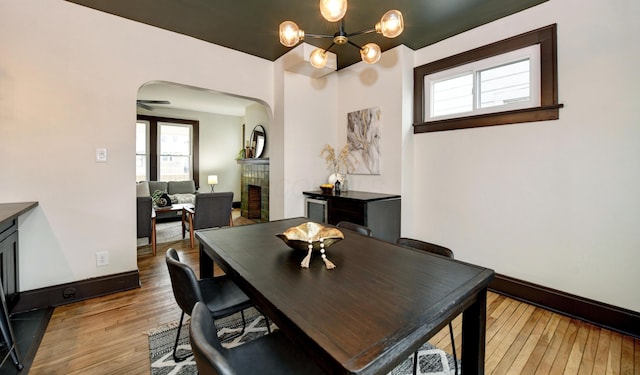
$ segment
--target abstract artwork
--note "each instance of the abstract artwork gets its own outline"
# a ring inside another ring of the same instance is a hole
[[[381,111],[379,107],[374,107],[353,112],[348,113],[347,134],[347,143],[351,157],[354,162],[354,170],[348,172],[351,174],[361,174],[380,175],[381,153],[380,137],[381,139],[380,124]]]

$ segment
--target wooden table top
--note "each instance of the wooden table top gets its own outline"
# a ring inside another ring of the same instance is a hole
[[[362,236],[343,229],[345,239],[326,249],[327,256],[337,267],[327,271],[318,253],[314,253],[309,269],[299,268],[306,251],[293,250],[274,235],[309,220],[304,217],[221,229],[203,230],[195,232],[204,250],[255,301],[257,306],[279,326],[288,337],[300,345],[331,373],[367,374],[382,373],[392,369],[474,301],[476,294],[485,289],[495,273],[491,270],[400,246],[385,241]]]

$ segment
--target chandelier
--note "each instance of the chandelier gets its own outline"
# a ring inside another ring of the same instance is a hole
[[[327,21],[339,23],[337,32],[333,35],[307,34],[293,21],[285,21],[280,24],[279,29],[279,35],[280,43],[287,47],[293,47],[306,37],[315,38],[327,38],[332,39],[332,43],[326,49],[318,48],[312,51],[310,55],[309,60],[312,66],[319,69],[323,68],[327,62],[327,53],[334,45],[340,45],[349,44],[359,49],[362,61],[368,64],[374,64],[379,61],[381,54],[380,46],[375,43],[368,43],[363,46],[360,46],[352,42],[349,38],[358,35],[370,33],[374,32],[379,33],[388,38],[394,38],[400,35],[404,29],[404,23],[402,13],[397,10],[390,10],[385,13],[374,28],[351,33],[347,33],[345,29],[344,16],[347,10],[347,0],[320,0],[319,5],[321,14]]]

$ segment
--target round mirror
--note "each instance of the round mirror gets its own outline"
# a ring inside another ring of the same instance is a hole
[[[264,152],[266,145],[266,131],[262,125],[256,125],[253,130],[251,134],[251,145],[255,151],[253,157],[256,158],[260,158]]]

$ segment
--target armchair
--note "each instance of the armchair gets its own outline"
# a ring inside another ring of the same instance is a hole
[[[183,227],[182,235],[185,239],[185,232],[188,228],[190,235],[190,247],[194,248],[194,230],[227,226],[232,226],[233,224],[231,216],[233,196],[233,192],[221,192],[219,193],[201,193],[196,195],[195,200],[195,204],[193,208],[185,208],[185,224]]]

